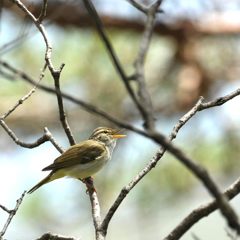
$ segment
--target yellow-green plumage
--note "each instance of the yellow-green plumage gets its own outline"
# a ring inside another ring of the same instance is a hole
[[[52,181],[66,176],[79,179],[83,179],[89,177],[93,175],[101,169],[107,162],[111,157],[111,155],[116,143],[116,138],[120,138],[126,135],[118,135],[116,130],[108,128],[101,127],[94,130],[94,131],[89,140],[84,141],[71,147],[67,150],[60,156],[50,165],[44,168],[43,171],[51,171],[50,174],[29,190],[28,193],[31,193],[43,185]]]

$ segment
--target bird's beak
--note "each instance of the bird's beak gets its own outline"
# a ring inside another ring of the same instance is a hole
[[[126,137],[126,135],[120,134],[113,134],[112,137],[118,139],[118,138],[122,138]]]
[[[112,136],[114,138],[118,139],[119,138],[123,138],[127,136],[125,135],[120,133],[125,130],[123,129],[119,129],[121,130],[117,130]]]

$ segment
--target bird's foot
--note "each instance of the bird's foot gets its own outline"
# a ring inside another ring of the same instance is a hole
[[[82,179],[82,182],[86,184],[87,189],[86,192],[87,194],[97,192],[94,186],[93,179],[93,177],[87,177],[89,178]]]

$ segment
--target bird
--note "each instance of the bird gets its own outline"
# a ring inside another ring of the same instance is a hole
[[[48,183],[54,180],[64,177],[69,177],[78,179],[83,180],[89,178],[103,168],[106,163],[111,159],[113,151],[116,145],[116,140],[120,138],[126,137],[126,135],[120,134],[120,130],[115,129],[106,127],[99,127],[94,130],[89,139],[81,142],[72,146],[55,159],[53,163],[46,167],[41,170],[44,171],[51,171],[47,176],[29,190],[28,193],[32,193],[36,190],[43,185]]]

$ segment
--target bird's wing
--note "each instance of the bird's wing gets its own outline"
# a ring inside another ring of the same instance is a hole
[[[55,159],[55,161],[50,165],[41,170],[44,170],[42,171],[55,170],[53,171],[63,168],[70,167],[77,164],[85,164],[90,162],[94,160],[102,154],[106,149],[102,144],[97,142],[93,140],[87,140],[79,144],[75,145],[71,147],[62,154],[62,155]]]

